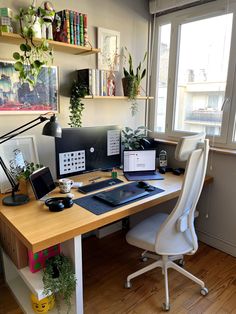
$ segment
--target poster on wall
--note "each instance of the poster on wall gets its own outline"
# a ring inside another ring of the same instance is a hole
[[[19,80],[18,73],[14,68],[14,62],[8,61],[0,61],[0,114],[10,114],[41,113],[45,113],[49,111],[54,112],[59,112],[58,103],[58,82],[57,67],[53,66],[49,67],[43,67],[39,74],[38,79],[36,84],[33,88],[27,83],[23,83]]]

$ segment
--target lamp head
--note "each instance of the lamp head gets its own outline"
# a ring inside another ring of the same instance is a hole
[[[42,133],[44,135],[55,137],[61,138],[62,134],[62,130],[60,126],[56,121],[56,117],[54,113],[50,118],[50,120],[44,125]]]

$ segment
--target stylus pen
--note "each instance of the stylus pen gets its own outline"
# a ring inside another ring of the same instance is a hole
[[[94,178],[88,180],[90,181],[94,181],[100,179],[102,177],[96,177]]]

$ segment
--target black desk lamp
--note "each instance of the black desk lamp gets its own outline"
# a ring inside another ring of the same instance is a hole
[[[0,137],[0,144],[1,144],[30,129],[48,120],[49,120],[45,125],[41,134],[54,137],[61,137],[62,131],[60,125],[56,121],[56,117],[54,113],[48,112],[47,114],[41,115],[35,119],[1,136]],[[29,200],[28,196],[20,194],[14,195],[18,190],[19,184],[7,168],[1,157],[0,158],[0,164],[10,183],[12,187],[12,195],[4,198],[2,202],[6,205],[11,206],[15,206],[27,203]],[[51,115],[50,118],[46,116]]]

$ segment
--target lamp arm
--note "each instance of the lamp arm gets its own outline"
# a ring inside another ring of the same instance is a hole
[[[0,156],[0,164],[9,181],[12,187],[12,189],[15,193],[18,189],[19,184],[17,183],[12,175],[6,166],[2,158]]]
[[[24,132],[45,121],[49,119],[48,118],[41,116],[40,116],[35,119],[15,129],[1,136],[0,135],[0,140],[4,139],[0,143],[1,144],[6,141]],[[14,133],[19,130],[20,130],[29,125],[33,123],[38,120],[40,120],[39,122],[34,124],[23,130],[17,133]]]
[[[9,135],[10,136],[6,135],[2,136],[0,139],[3,138],[4,138],[0,143],[1,144],[15,137],[16,136],[17,136],[32,128],[45,121],[46,120],[42,120],[32,125],[27,128],[20,131],[20,132]],[[23,127],[23,126],[19,128],[17,129],[19,129]],[[10,133],[12,133],[11,131]]]

